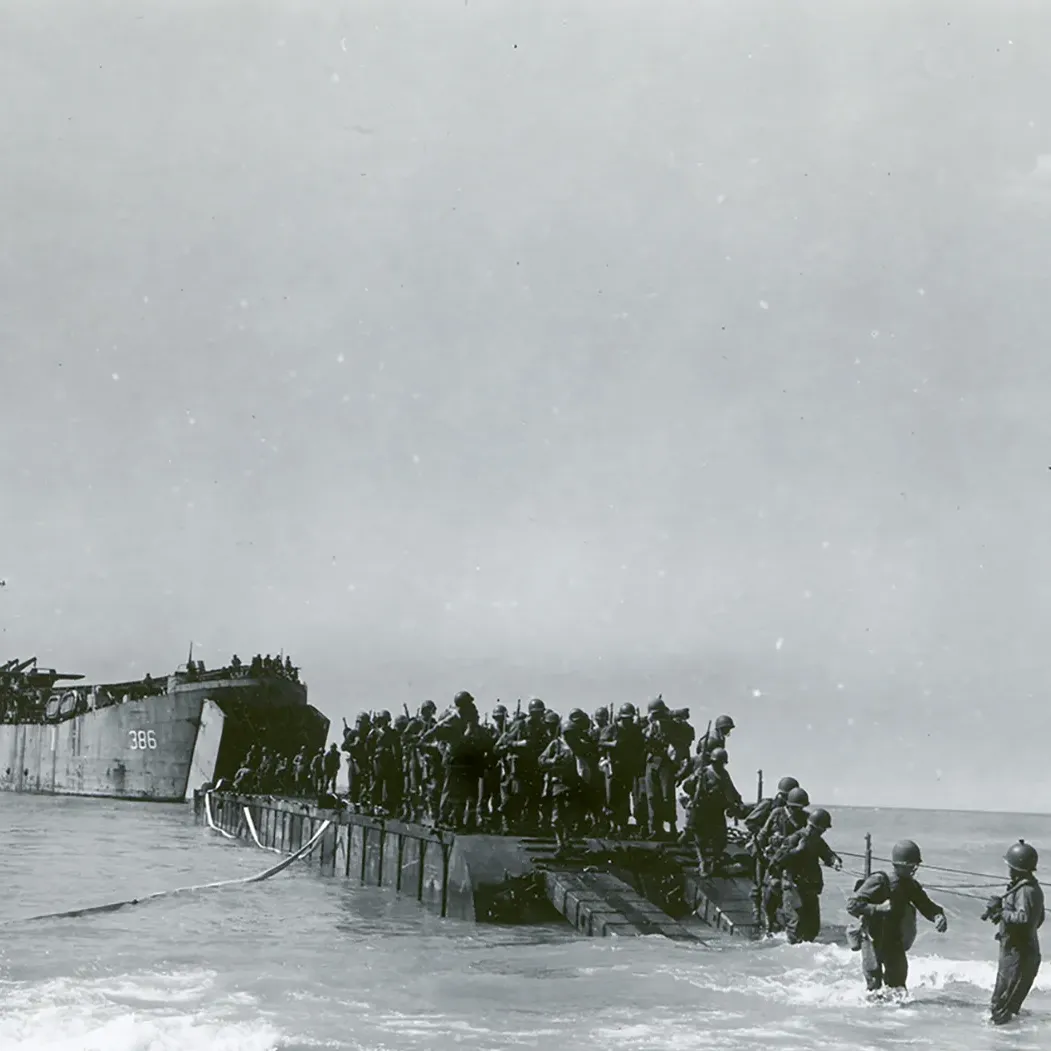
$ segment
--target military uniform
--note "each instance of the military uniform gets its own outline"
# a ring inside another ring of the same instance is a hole
[[[999,957],[997,977],[991,1001],[991,1019],[994,1024],[1004,1024],[1017,1014],[1031,989],[1041,965],[1041,954],[1038,932],[1045,918],[1044,897],[1043,891],[1034,874],[1037,864],[1037,852],[1028,844],[1020,841],[1008,850],[1005,859],[1011,867],[1011,883],[1003,896],[991,899],[984,917],[995,920],[998,926]]]

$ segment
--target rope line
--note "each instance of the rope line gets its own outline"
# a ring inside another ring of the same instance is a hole
[[[297,860],[311,853],[332,822],[326,819],[312,838],[297,851],[271,867],[255,875],[161,891],[141,897],[95,906],[4,921],[0,925],[5,927],[20,924],[52,919],[74,918],[116,911],[122,908],[160,899],[205,890],[262,882],[284,870]],[[209,826],[230,838],[236,838],[213,824],[208,793],[205,797],[205,811]]]
[[[212,793],[210,790],[205,793],[205,809],[206,821],[210,829],[219,833],[229,839],[237,839],[236,835],[228,832],[215,823],[212,813],[210,800]]]
[[[257,847],[263,850],[267,850],[279,854],[284,854],[279,848],[265,846],[260,840],[250,811],[248,807],[244,805],[243,811],[251,837],[254,841]]]
[[[925,884],[929,889],[944,893],[950,893],[983,900],[983,896],[965,893],[972,890],[997,889],[1004,886],[1008,881],[1008,876],[999,877],[993,874],[927,864],[923,863],[922,869],[933,872],[972,877],[989,882],[975,883],[971,882],[952,885],[944,885]],[[839,856],[866,860],[867,854],[848,851],[836,851]],[[868,860],[893,865],[892,859],[870,855]],[[855,873],[852,870],[851,874],[864,875],[864,873]]]

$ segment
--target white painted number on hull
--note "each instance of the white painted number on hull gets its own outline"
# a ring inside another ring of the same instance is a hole
[[[151,750],[157,748],[157,742],[155,734],[153,730],[129,730],[130,748],[134,750]]]

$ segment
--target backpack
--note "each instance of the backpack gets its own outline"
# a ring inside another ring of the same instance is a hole
[[[860,951],[864,940],[865,928],[863,919],[856,919],[846,927],[845,933],[849,949],[853,952]],[[863,876],[855,881],[853,888],[855,894],[870,877]],[[878,875],[889,882],[889,877],[883,872],[878,872],[871,875]]]

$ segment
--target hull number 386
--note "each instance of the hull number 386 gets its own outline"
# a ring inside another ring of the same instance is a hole
[[[132,750],[151,750],[157,748],[157,739],[153,730],[129,730],[129,745]]]

